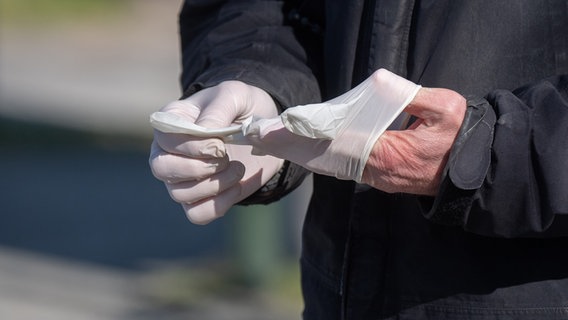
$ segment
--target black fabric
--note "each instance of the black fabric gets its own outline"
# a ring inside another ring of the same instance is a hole
[[[484,235],[501,235],[509,237],[537,235],[535,236],[548,236],[547,230],[554,221],[555,216],[568,215],[568,85],[568,75],[540,82],[511,92],[505,91],[494,91],[487,97],[497,114],[491,167],[482,187],[476,193],[466,229],[478,230]],[[566,230],[560,234],[551,234],[549,236],[568,235],[568,225],[564,225]],[[506,213],[499,215],[493,214],[488,217],[487,212],[499,212]]]
[[[481,100],[471,106],[458,139],[454,145],[447,168],[449,173],[441,187],[441,191],[427,217],[439,223],[463,226],[467,229],[488,236],[520,237],[566,236],[568,226],[563,222],[558,222],[565,227],[548,231],[557,215],[568,215],[568,125],[568,76],[559,76],[523,87],[512,92],[501,90],[495,91],[488,95],[487,100]]]
[[[393,1],[386,0],[216,1],[187,0],[180,17],[184,69],[182,81],[185,93],[229,79],[237,79],[264,89],[285,107],[331,98],[347,91],[379,67],[390,69],[424,86],[450,88],[469,98],[468,115],[453,149],[438,196],[431,198],[387,193],[357,186],[352,182],[314,175],[314,190],[304,225],[302,255],[302,284],[306,306],[303,319],[568,319],[568,172],[568,119],[566,77],[568,70],[568,1],[440,0]]]
[[[245,199],[239,202],[238,205],[269,204],[282,198],[299,186],[310,172],[306,169],[296,164],[289,161],[285,161],[282,167],[267,183],[254,193]]]
[[[183,71],[181,81],[185,96],[201,88],[215,85],[225,80],[239,80],[262,88],[274,97],[281,105],[287,107],[303,103],[320,101],[319,87],[309,65],[306,46],[296,40],[294,30],[288,25],[283,13],[284,1],[214,1],[192,0],[185,1],[180,14],[180,27]]]

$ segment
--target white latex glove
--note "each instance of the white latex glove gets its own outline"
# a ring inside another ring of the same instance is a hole
[[[207,134],[199,136],[186,134],[172,133],[177,130],[155,130],[149,162],[154,176],[165,183],[171,197],[182,205],[190,221],[197,224],[204,224],[222,216],[236,203],[246,198],[266,183],[282,166],[283,160],[270,156],[257,156],[251,154],[252,146],[240,145],[226,145],[221,138],[206,138]],[[265,91],[238,81],[226,81],[214,87],[204,89],[183,100],[172,102],[160,110],[168,114],[175,114],[186,123],[193,123],[205,128],[223,128],[232,126],[252,117],[272,118],[277,116],[277,109],[273,100]],[[222,129],[211,131],[214,136],[224,134]]]
[[[289,160],[319,174],[334,176],[340,179],[360,181],[370,153],[377,139],[401,113],[404,108],[414,97],[421,87],[384,69],[380,69],[358,86],[344,94],[327,102],[290,108],[277,118],[256,120],[243,127],[243,132],[253,145],[255,154],[269,154]]]

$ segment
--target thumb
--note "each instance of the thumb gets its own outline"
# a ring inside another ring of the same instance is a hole
[[[238,115],[235,110],[236,108],[230,104],[232,100],[225,96],[215,96],[205,104],[200,104],[201,110],[197,118],[195,123],[200,126],[207,128],[221,128],[230,126]]]
[[[252,115],[252,111],[255,98],[251,96],[251,88],[247,84],[237,81],[225,81],[216,86],[204,89],[191,97],[196,105],[200,106],[201,112],[196,120],[196,124],[208,128],[217,128],[226,127],[237,122],[240,122]]]

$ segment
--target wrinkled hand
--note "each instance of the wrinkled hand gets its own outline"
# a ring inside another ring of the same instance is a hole
[[[316,173],[335,177],[339,179],[361,181],[366,162],[377,139],[392,123],[413,98],[421,87],[384,69],[380,69],[356,87],[340,96],[326,102],[289,108],[279,118],[258,120],[243,128],[244,134],[255,147],[255,152],[269,154],[289,160]]]
[[[446,89],[422,88],[404,111],[419,118],[408,130],[394,131],[386,131],[376,142],[365,167],[363,174],[362,182],[370,185],[375,188],[388,192],[400,192],[424,195],[436,195],[441,181],[442,172],[447,162],[451,146],[454,142],[463,120],[466,108],[466,99],[454,91]]]
[[[357,87],[339,97],[324,103],[290,108],[280,118],[255,121],[244,130],[248,139],[255,147],[255,152],[269,154],[289,160],[317,173],[360,182],[387,192],[400,192],[425,195],[435,195],[439,186],[442,172],[451,148],[463,121],[466,107],[466,100],[456,92],[446,89],[422,88],[411,82],[383,69],[377,71]],[[418,120],[405,130],[384,130],[402,108],[408,114],[415,116]],[[286,124],[292,116],[294,122]]]
[[[224,215],[232,205],[248,197],[268,181],[282,166],[283,160],[268,156],[259,156],[251,155],[252,146],[234,145],[226,145],[220,138],[200,138],[182,134],[163,133],[155,130],[149,162],[154,176],[164,182],[171,197],[177,202],[181,203],[190,221],[197,224],[204,224]],[[252,116],[267,118],[277,117],[277,109],[273,100],[265,91],[238,81],[226,81],[214,87],[204,89],[184,100],[176,101],[164,107],[161,111],[174,113],[198,125],[208,128],[220,128],[239,123]]]

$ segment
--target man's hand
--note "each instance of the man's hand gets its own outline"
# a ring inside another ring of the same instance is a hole
[[[182,205],[190,221],[199,224],[204,224],[222,216],[236,203],[246,198],[266,183],[282,166],[283,160],[268,156],[251,156],[251,146],[227,145],[219,138],[199,138],[184,134],[163,133],[155,130],[149,162],[154,176],[165,183],[171,197]],[[236,124],[254,115],[266,118],[277,117],[277,109],[273,99],[261,89],[236,81],[226,81],[214,87],[204,89],[184,100],[172,102],[160,111],[174,113],[189,121],[206,128],[221,128]]]
[[[421,88],[413,100],[404,111],[418,118],[408,129],[399,131],[386,131],[376,142],[365,167],[361,181],[373,187],[390,193],[399,192],[424,195],[436,195],[441,181],[441,176],[449,155],[450,149],[454,142],[463,120],[466,108],[466,99],[459,94],[447,89]]]

